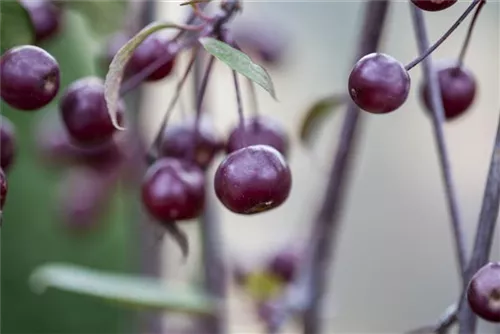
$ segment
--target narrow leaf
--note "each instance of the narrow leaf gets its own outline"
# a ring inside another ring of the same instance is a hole
[[[212,1],[210,0],[189,0],[191,1],[187,1],[180,4],[180,6],[192,5],[202,3],[208,3]]]
[[[36,269],[30,278],[30,285],[35,292],[40,294],[50,287],[70,292],[97,297],[103,299],[122,303],[130,307],[143,307],[199,314],[210,314],[214,308],[214,300],[205,296],[203,291],[188,286],[167,285],[163,282],[152,278],[131,276],[122,274],[110,273],[73,265],[53,263],[44,265]]]
[[[307,145],[311,145],[314,135],[318,130],[325,118],[332,114],[335,108],[339,107],[346,103],[347,100],[345,94],[339,94],[323,98],[315,102],[307,111],[303,120],[301,124],[300,133],[300,138],[303,143]]]
[[[227,65],[232,69],[243,75],[265,89],[276,100],[276,96],[274,86],[271,77],[263,67],[253,62],[249,56],[225,43],[213,38],[205,37],[199,39],[200,42],[208,52]]]
[[[127,63],[132,56],[136,48],[150,35],[160,30],[170,28],[180,28],[176,25],[171,23],[159,22],[154,22],[144,28],[132,38],[117,52],[110,65],[109,70],[106,76],[105,85],[105,97],[109,114],[114,125],[117,129],[124,130],[124,128],[119,125],[117,119],[117,106],[119,98],[120,87],[122,82],[125,68]]]
[[[0,10],[0,36],[1,52],[2,54],[9,49],[16,46],[28,44],[33,44],[34,40],[34,29],[31,20],[27,11],[20,3],[19,1],[1,1]]]

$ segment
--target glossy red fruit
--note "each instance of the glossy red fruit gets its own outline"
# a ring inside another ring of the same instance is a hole
[[[40,109],[50,103],[58,93],[60,81],[60,74],[58,62],[46,51],[38,47],[29,45],[14,47],[3,54],[0,61],[0,80],[1,84],[0,91],[2,100],[14,108],[29,111]]]
[[[0,168],[0,210],[2,210],[5,203],[7,197],[8,187],[7,179],[3,169]]]
[[[148,66],[162,58],[163,59],[168,58],[169,54],[172,56],[171,60],[167,62],[152,73],[152,74],[147,77],[145,81],[157,81],[163,79],[171,73],[175,62],[175,56],[173,53],[173,44],[163,36],[157,33],[151,35],[142,42],[134,52],[126,67],[126,76],[129,77],[145,70]]]
[[[406,100],[408,96],[410,88],[410,78],[408,73],[400,62],[390,56],[380,53],[372,53],[361,58],[356,64],[350,73],[348,85],[349,93],[353,101],[362,109],[368,112],[378,114],[389,113],[399,108]]]
[[[21,2],[28,12],[34,28],[35,36],[35,41],[37,44],[53,37],[59,32],[61,26],[62,16],[62,10],[51,1],[45,0],[22,0]]]
[[[271,118],[262,116],[258,116],[245,120],[243,127],[237,125],[231,132],[227,141],[226,150],[228,154],[245,147],[253,145],[268,145],[276,149],[282,154],[286,156],[288,152],[289,142],[288,136],[285,130],[279,122]]]
[[[440,11],[450,7],[450,6],[454,5],[457,1],[458,0],[412,0],[413,3],[418,7],[423,10],[430,11]]]
[[[243,214],[254,214],[275,208],[285,202],[289,195],[291,189],[292,181],[291,172],[282,154],[272,147],[265,145],[247,146],[228,155],[219,166],[215,174],[214,183],[216,195],[226,208],[236,213]]]
[[[154,163],[147,171],[142,184],[142,201],[149,214],[159,221],[163,223],[167,224],[173,221],[193,219],[199,216],[203,210],[205,199],[205,177],[203,172],[200,168],[193,164],[185,161],[171,158],[161,158]]]
[[[15,129],[13,124],[5,117],[0,115],[0,166],[6,173],[13,162],[15,157],[16,143]]]
[[[294,252],[288,251],[284,251],[277,254],[273,257],[268,265],[268,271],[270,272],[285,282],[291,282],[295,277],[299,261],[299,256]]]
[[[170,125],[166,127],[162,136],[159,149],[161,155],[167,157],[173,157],[193,162],[203,169],[207,168],[213,160],[215,156],[221,149],[223,145],[212,122],[205,116],[200,119],[198,136],[195,136],[195,118],[193,117],[181,123]]]
[[[481,268],[472,278],[469,283],[467,290],[467,299],[472,310],[475,314],[484,319],[491,322],[500,322],[500,262],[490,263]]]
[[[448,120],[454,119],[464,114],[472,105],[476,95],[477,85],[475,78],[472,72],[463,66],[457,67],[456,62],[441,62],[437,64],[438,74],[445,117]],[[427,110],[431,110],[431,101],[427,83],[423,82],[420,91],[421,96]]]
[[[72,139],[78,144],[84,146],[98,146],[110,141],[116,131],[109,115],[104,95],[104,85],[102,79],[95,77],[85,77],[74,82],[67,88],[62,97],[59,104],[62,119],[65,126]],[[121,100],[117,108],[119,122],[122,119],[125,111],[125,104]]]

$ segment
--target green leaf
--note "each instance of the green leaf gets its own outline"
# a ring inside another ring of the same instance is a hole
[[[15,46],[30,44],[34,44],[34,29],[29,15],[25,8],[17,1],[1,1],[0,8],[0,36],[1,52],[2,54],[7,50]]]
[[[122,26],[123,17],[126,15],[126,9],[127,1],[120,1],[100,0],[98,1],[74,0],[72,1],[64,1],[65,6],[81,15],[84,18],[92,32],[97,36],[105,36],[115,31]]]
[[[192,5],[202,3],[208,3],[212,1],[213,0],[189,0],[191,1],[187,1],[180,4],[180,6]]]
[[[215,306],[215,301],[205,296],[202,290],[184,286],[170,286],[159,280],[145,277],[137,277],[121,274],[109,273],[69,264],[59,264],[55,263],[44,265],[36,269],[30,278],[30,283],[33,290],[38,293],[43,293],[47,288],[52,287],[62,290],[96,297],[125,304],[132,307],[143,307],[198,314],[211,314]]]
[[[232,69],[243,75],[265,89],[276,100],[276,96],[274,86],[271,77],[264,68],[259,65],[254,63],[249,56],[225,43],[213,38],[205,37],[199,39],[200,42],[208,52],[221,61],[225,63]]]
[[[132,38],[117,52],[110,65],[105,81],[105,97],[109,114],[114,125],[117,129],[124,130],[117,122],[117,106],[120,92],[120,88],[123,78],[125,68],[128,61],[132,56],[135,50],[147,37],[156,32],[163,29],[172,28],[181,29],[176,24],[161,22],[153,22],[144,28]]]
[[[316,133],[319,127],[325,119],[327,117],[338,107],[346,103],[347,99],[344,94],[339,94],[323,98],[317,101],[308,109],[302,122],[301,123],[300,134],[300,138],[303,143],[307,145],[311,145],[314,133]]]

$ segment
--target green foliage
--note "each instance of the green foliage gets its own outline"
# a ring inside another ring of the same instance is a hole
[[[24,7],[22,7],[18,1],[3,1],[0,5],[0,38],[1,52],[2,54],[7,50],[15,46],[27,44],[32,44],[34,41],[34,33],[32,24],[29,16]]]
[[[2,265],[1,286],[1,329],[3,333],[134,333],[134,318],[131,313],[113,305],[106,304],[94,299],[58,292],[42,296],[34,294],[29,287],[28,280],[34,269],[48,261],[69,262],[106,270],[129,271],[135,251],[130,233],[135,217],[131,209],[129,194],[118,191],[110,207],[98,223],[98,229],[82,235],[69,233],[56,218],[57,208],[56,198],[59,176],[55,171],[47,170],[40,164],[35,145],[35,131],[40,118],[56,109],[57,100],[49,106],[34,113],[14,110],[2,102],[0,111],[15,124],[18,137],[18,153],[16,161],[8,176],[9,193],[4,210],[4,217],[2,229],[1,260]],[[67,12],[65,26],[56,40],[47,43],[47,49],[60,63],[62,76],[61,91],[73,80],[96,73],[96,56],[92,38],[85,23],[78,14]],[[2,1],[2,7],[13,1]]]
[[[154,308],[173,311],[200,314],[211,314],[215,307],[215,303],[206,296],[202,290],[188,287],[167,285],[160,280],[144,277],[136,277],[128,275],[109,273],[67,264],[47,264],[37,269],[31,277],[31,283],[34,290],[43,293],[47,288],[52,287],[67,291],[101,298],[107,300],[119,302],[124,306]]]
[[[339,94],[331,96],[321,99],[317,101],[307,110],[303,119],[301,123],[300,134],[300,138],[303,143],[307,145],[311,145],[314,138],[314,134],[318,133],[319,128],[325,119],[326,118],[331,115],[334,110],[342,105],[346,104],[347,98],[344,94]]]
[[[253,62],[249,56],[225,43],[213,38],[206,37],[200,38],[200,42],[208,52],[227,65],[232,69],[243,75],[265,89],[272,97],[276,99],[276,95],[273,83],[271,78],[265,69],[259,65]]]
[[[93,34],[93,38],[100,38],[110,34],[121,27],[123,19],[126,13],[126,7],[127,1],[121,0],[74,0],[70,1],[64,1],[64,6],[67,6],[67,8],[76,12],[84,18],[88,27]]]

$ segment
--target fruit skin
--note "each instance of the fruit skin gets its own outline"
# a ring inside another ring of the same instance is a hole
[[[214,184],[216,195],[226,208],[235,213],[251,215],[278,207],[288,198],[291,189],[292,181],[291,172],[282,154],[272,147],[265,145],[255,145],[243,148],[228,155],[222,162],[215,173]]]
[[[203,169],[207,169],[217,153],[222,149],[223,145],[212,123],[206,115],[200,118],[198,137],[195,137],[195,117],[185,120],[184,122],[167,126],[164,131],[160,142],[159,149],[161,156],[177,158],[193,162]]]
[[[14,125],[4,116],[0,115],[0,166],[6,173],[15,159],[16,143],[16,137]]]
[[[22,0],[21,2],[23,6],[28,12],[34,28],[35,36],[35,43],[38,44],[55,36],[60,30],[62,18],[62,10],[49,0]]]
[[[116,130],[111,121],[104,96],[104,85],[102,79],[95,77],[85,77],[74,82],[67,88],[62,97],[59,104],[62,119],[65,126],[72,139],[78,144],[84,146],[97,146],[105,143],[111,140]],[[125,106],[124,102],[120,100],[118,104],[117,115],[120,124],[125,112]]]
[[[285,282],[291,282],[294,278],[296,274],[299,259],[298,255],[294,252],[288,251],[282,251],[273,257],[268,265],[268,271],[278,277]]]
[[[437,68],[438,80],[439,80],[445,116],[446,120],[451,120],[461,116],[464,112],[470,108],[476,96],[477,84],[474,76],[472,72],[463,66],[457,67],[456,61],[442,61],[436,64]],[[432,110],[431,105],[431,99],[428,90],[428,85],[424,80],[420,90],[420,94],[425,106],[428,111]]]
[[[500,322],[500,262],[489,263],[481,268],[471,279],[467,288],[467,300],[473,312],[480,317],[491,322]]]
[[[205,201],[205,177],[203,171],[197,166],[191,163],[177,159],[171,158],[160,158],[148,169],[143,180],[142,187],[142,201],[149,214],[162,223],[167,224],[173,221],[193,219],[199,216],[202,212]]]
[[[450,6],[454,5],[457,1],[458,0],[412,0],[413,3],[418,7],[423,10],[430,11],[440,11],[450,7]]]
[[[1,98],[12,107],[20,110],[31,111],[39,109],[45,106],[52,101],[59,91],[60,79],[60,72],[58,63],[54,57],[44,50],[38,47],[30,45],[26,45],[13,48],[5,52],[0,61],[0,81],[2,84],[0,88]]]
[[[5,203],[7,197],[8,187],[7,179],[3,169],[0,168],[0,211],[2,210]]]
[[[348,84],[349,94],[358,107],[368,112],[378,114],[383,114],[391,112],[399,108],[406,100],[409,93],[411,80],[409,75],[402,64],[392,57],[381,53],[372,53],[361,58],[354,66],[350,74]]]
[[[226,146],[226,152],[229,154],[241,148],[253,145],[268,145],[274,148],[286,157],[288,153],[289,143],[288,135],[282,126],[278,122],[271,118],[262,116],[253,117],[244,121],[244,126],[236,126],[229,135]]]
[[[132,76],[146,69],[151,64],[161,58],[165,58],[167,54],[172,53],[171,44],[166,38],[157,33],[154,33],[144,40],[137,48],[134,52],[130,60],[128,61],[125,72],[125,76],[128,77]],[[150,82],[161,80],[171,73],[175,62],[175,56],[169,61],[155,71],[144,80]]]

